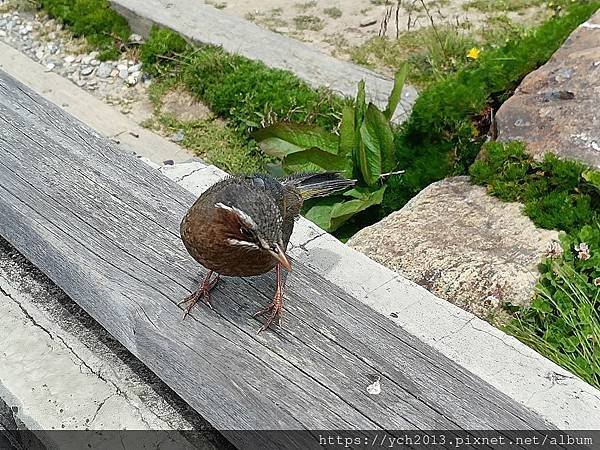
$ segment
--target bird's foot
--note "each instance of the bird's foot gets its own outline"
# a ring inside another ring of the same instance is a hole
[[[255,318],[265,315],[267,316],[267,320],[259,330],[258,334],[266,330],[276,321],[279,326],[281,325],[281,321],[283,310],[282,292],[279,289],[276,293],[274,298],[270,305],[254,314]]]
[[[213,308],[210,302],[210,292],[219,280],[219,273],[212,279],[213,272],[209,271],[199,288],[194,292],[179,303],[178,302],[178,306],[184,304],[185,308],[183,319],[185,319],[190,312],[193,307],[197,304],[201,298],[205,304],[212,309]]]

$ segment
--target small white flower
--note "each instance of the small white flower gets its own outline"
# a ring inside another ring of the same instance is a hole
[[[596,286],[600,286],[600,277],[596,277],[593,281],[593,284]]]
[[[581,260],[586,260],[590,258],[590,252],[588,244],[584,242],[581,242],[581,243],[575,246],[574,248],[578,253],[577,257]]]

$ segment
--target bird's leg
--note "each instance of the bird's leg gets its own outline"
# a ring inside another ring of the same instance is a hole
[[[264,315],[268,315],[267,320],[259,330],[258,333],[264,331],[269,328],[275,319],[277,319],[279,325],[281,325],[281,318],[283,310],[283,283],[281,275],[281,267],[278,263],[275,269],[276,275],[276,290],[274,298],[270,305],[266,308],[259,311],[254,314],[254,317],[258,317]]]
[[[211,279],[214,272],[211,269],[206,275],[202,283],[197,290],[183,300],[177,305],[185,304],[186,306],[183,318],[184,320],[190,312],[194,305],[202,298],[204,303],[212,309],[213,309],[210,300],[210,292],[219,280],[220,275],[217,273],[214,279]]]

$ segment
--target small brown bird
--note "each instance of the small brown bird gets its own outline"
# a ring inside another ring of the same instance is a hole
[[[192,257],[209,270],[203,281],[197,290],[181,302],[186,304],[184,319],[196,303],[201,299],[210,307],[210,292],[221,275],[244,277],[263,274],[275,268],[276,274],[276,291],[272,303],[266,308],[257,312],[254,317],[266,315],[267,319],[258,332],[266,330],[276,319],[280,322],[283,306],[283,284],[281,274],[281,266],[291,273],[291,266],[286,256],[286,250],[295,223],[305,199],[328,195],[354,186],[356,180],[348,180],[335,173],[310,174],[295,175],[279,180],[268,175],[232,176],[218,182],[203,193],[191,207],[181,222],[180,233],[185,246]]]

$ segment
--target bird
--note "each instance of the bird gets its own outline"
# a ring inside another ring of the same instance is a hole
[[[189,254],[208,271],[198,289],[178,304],[185,304],[184,320],[200,299],[211,309],[210,292],[222,276],[245,277],[260,275],[275,269],[276,288],[273,300],[267,307],[257,312],[254,317],[266,316],[265,322],[258,332],[266,331],[276,320],[280,326],[283,307],[283,285],[281,269],[291,272],[292,268],[286,253],[287,247],[297,218],[306,199],[325,196],[352,188],[357,180],[344,179],[339,173],[325,172],[321,173],[302,173],[279,178],[264,174],[242,175],[233,175],[217,182],[201,194],[182,219],[180,227],[180,236]]]

